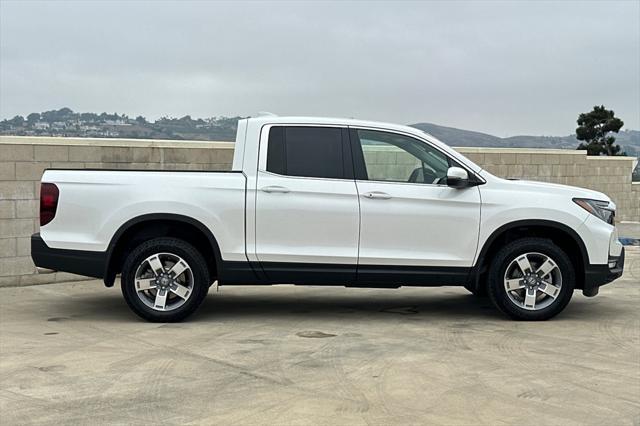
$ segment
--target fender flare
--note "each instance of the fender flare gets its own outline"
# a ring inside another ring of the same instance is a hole
[[[194,226],[207,237],[213,251],[217,265],[222,265],[222,259],[219,245],[212,232],[204,224],[197,220],[187,216],[177,214],[163,213],[154,213],[137,216],[129,220],[119,227],[112,237],[108,246],[106,253],[106,257],[104,275],[104,282],[107,287],[113,286],[116,274],[112,267],[113,256],[115,249],[120,241],[121,237],[130,229],[134,226],[148,221],[161,220],[181,222]]]
[[[585,267],[590,264],[587,250],[583,240],[574,229],[562,223],[550,220],[536,219],[521,220],[510,222],[499,227],[488,237],[484,243],[470,274],[469,280],[476,290],[479,285],[479,281],[487,252],[494,242],[502,235],[509,230],[521,227],[530,227],[534,226],[554,228],[569,235],[579,248],[582,261]],[[576,276],[579,277],[584,271],[576,271]]]

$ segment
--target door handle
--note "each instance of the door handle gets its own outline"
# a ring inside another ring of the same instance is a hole
[[[282,186],[274,185],[270,185],[272,186],[266,186],[262,188],[261,187],[261,191],[268,193],[288,193],[291,191],[287,188]]]
[[[390,199],[393,197],[392,196],[384,192],[378,191],[373,191],[362,194],[363,197],[371,199]]]

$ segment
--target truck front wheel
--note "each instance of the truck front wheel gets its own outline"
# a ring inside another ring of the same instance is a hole
[[[154,322],[177,322],[192,314],[200,305],[206,296],[209,286],[209,277],[207,265],[202,255],[192,246],[184,241],[173,238],[158,238],[140,244],[128,255],[123,266],[121,285],[123,295],[130,308],[143,319]]]
[[[547,239],[537,238],[523,238],[507,244],[496,254],[491,264],[488,277],[487,289],[490,299],[499,310],[515,319],[522,320],[546,320],[552,318],[563,310],[570,301],[575,285],[575,274],[573,265],[566,253],[551,241]]]

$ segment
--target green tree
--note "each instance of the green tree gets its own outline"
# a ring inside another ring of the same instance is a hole
[[[21,115],[16,115],[15,117],[9,120],[7,120],[8,123],[14,126],[22,126],[24,123],[24,117],[20,116]]]
[[[40,120],[41,117],[39,113],[32,113],[27,116],[27,120],[29,124],[32,124]]]
[[[80,119],[85,122],[93,122],[97,121],[98,117],[98,115],[94,113],[81,113],[80,115]]]
[[[607,110],[604,105],[599,106],[594,106],[593,110],[587,113],[581,113],[577,120],[576,136],[579,141],[586,141],[578,146],[577,150],[587,150],[587,155],[605,155],[610,156],[620,155],[620,146],[615,144],[615,137],[610,135],[611,132],[618,133],[624,124],[624,122],[616,117],[613,110]]]

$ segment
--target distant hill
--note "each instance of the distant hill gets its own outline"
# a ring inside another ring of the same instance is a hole
[[[0,121],[0,134],[7,135],[124,138],[139,138],[209,140],[222,140],[233,141],[235,137],[237,122],[241,117],[229,117],[193,118],[188,115],[180,118],[164,117],[152,122],[141,116],[131,118],[124,114],[112,113],[83,113],[75,112],[69,108],[28,114],[26,117],[20,116]],[[426,122],[411,125],[431,134],[451,146],[504,147],[575,149],[579,144],[574,135],[566,136],[517,136],[502,138],[483,133],[442,126]],[[628,155],[640,157],[640,130],[627,130],[615,135],[617,141]]]
[[[115,138],[193,140],[235,140],[237,121],[244,117],[217,117],[192,119],[189,115],[179,118],[163,117],[153,122],[147,121],[145,117],[139,116],[135,118],[131,118],[124,114],[112,113],[81,113],[75,112],[69,108],[30,114],[26,117],[20,116],[0,121],[0,135],[32,136],[82,137]]]
[[[502,138],[484,133],[442,126],[431,123],[419,123],[410,125],[432,135],[451,146],[502,147],[525,148],[575,149],[580,143],[575,137],[575,135],[565,136],[515,136],[506,138]],[[613,135],[616,137],[616,141],[629,156],[633,156],[640,157],[640,131],[634,130],[627,130]]]

